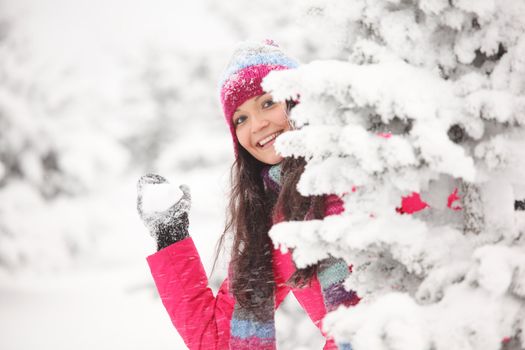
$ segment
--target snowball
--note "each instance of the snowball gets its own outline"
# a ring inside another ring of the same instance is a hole
[[[172,184],[168,183],[163,183],[161,184],[148,184],[144,185],[143,192],[143,208],[144,212],[156,212],[165,211],[177,202],[181,198],[183,194],[181,190],[176,186]]]

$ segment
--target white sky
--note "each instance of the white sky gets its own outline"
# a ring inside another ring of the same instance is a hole
[[[30,42],[31,54],[37,55],[41,71],[46,71],[67,70],[79,76],[76,82],[89,81],[99,88],[105,85],[108,90],[111,82],[106,79],[103,85],[101,79],[110,78],[114,83],[123,61],[129,60],[143,53],[145,48],[157,48],[189,51],[194,50],[208,50],[214,47],[233,47],[234,39],[220,19],[212,16],[206,9],[206,1],[134,0],[8,0],[5,5],[18,26],[16,32],[22,40]]]

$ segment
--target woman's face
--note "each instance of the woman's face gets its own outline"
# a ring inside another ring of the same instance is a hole
[[[284,132],[290,130],[290,125],[288,121],[286,110],[286,105],[284,102],[274,103],[271,94],[266,93],[252,98],[246,101],[238,107],[233,116],[232,120],[239,143],[256,159],[264,163],[273,165],[279,163],[283,158],[277,154],[274,147],[275,137]]]

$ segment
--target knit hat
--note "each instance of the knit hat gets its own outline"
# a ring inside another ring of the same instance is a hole
[[[220,100],[225,118],[230,130],[234,143],[235,153],[237,157],[237,144],[238,142],[232,120],[233,114],[238,107],[250,98],[264,94],[261,84],[264,77],[274,70],[284,70],[298,67],[298,62],[294,59],[286,55],[273,40],[267,39],[261,42],[247,41],[239,43],[235,50],[231,59],[223,73],[219,82],[220,94]]]

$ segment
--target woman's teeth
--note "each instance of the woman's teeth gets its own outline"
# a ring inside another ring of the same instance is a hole
[[[267,143],[271,141],[277,137],[281,132],[280,131],[275,133],[271,135],[270,135],[262,140],[258,142],[258,146],[262,147]]]

